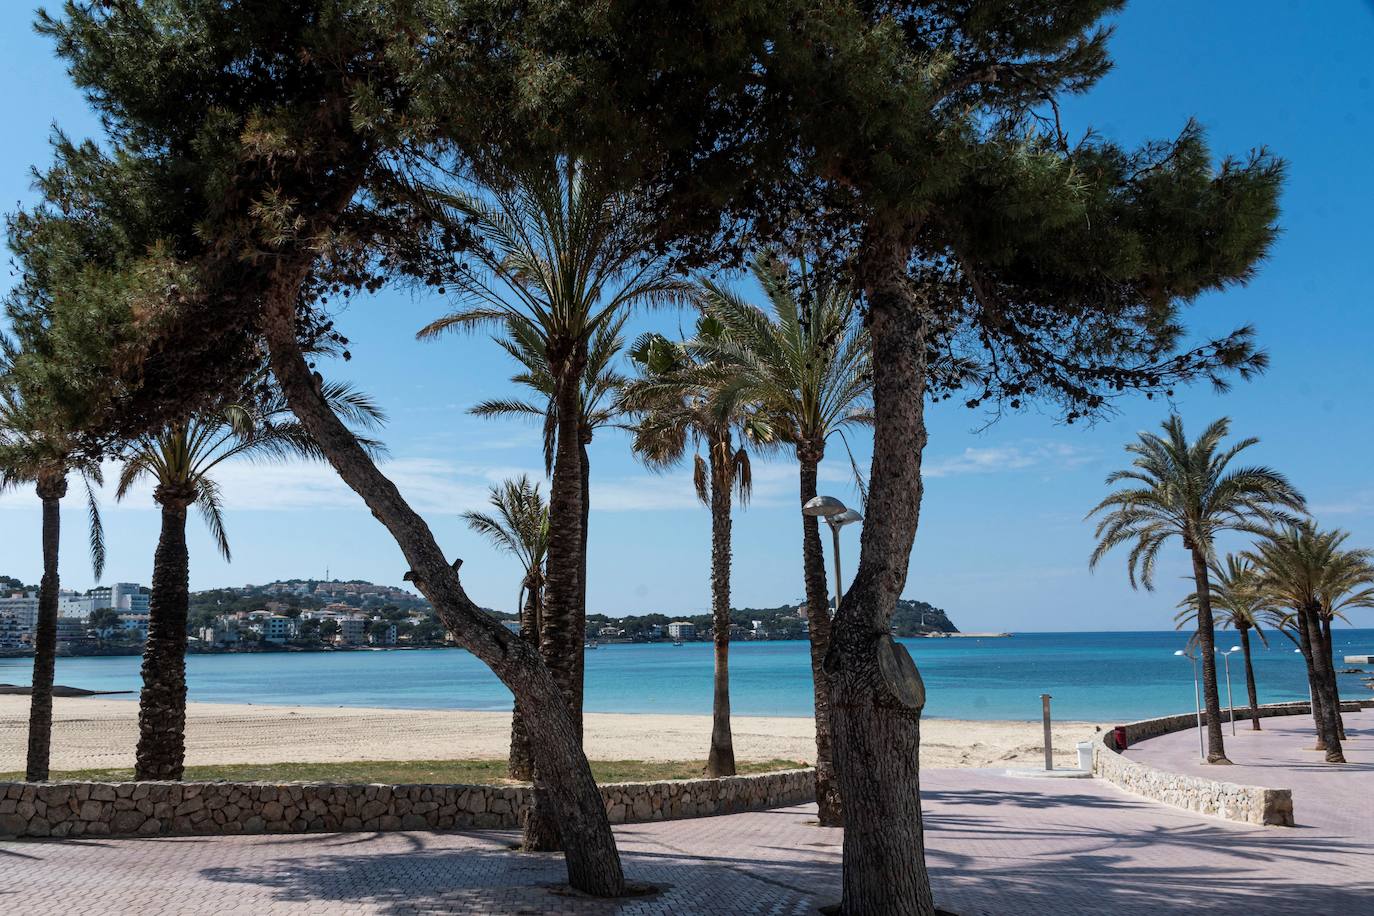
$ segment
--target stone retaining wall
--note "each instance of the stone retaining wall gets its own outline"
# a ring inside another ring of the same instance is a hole
[[[517,827],[531,792],[527,786],[446,785],[286,784],[209,782],[199,783],[0,783],[0,837],[54,837],[102,835],[171,836],[328,831],[428,830]],[[600,787],[612,824],[708,816],[800,804],[814,800],[814,774],[811,768],[737,777],[643,783],[606,784]]]
[[[1244,823],[1283,826],[1294,826],[1291,790],[1243,785],[1168,772],[1122,755],[1117,749],[1113,732],[1107,731],[1094,749],[1093,773],[1129,792],[1180,808]],[[1197,727],[1197,714],[1190,713],[1138,721],[1124,725],[1128,747],[1146,739]],[[1262,704],[1258,709],[1259,718],[1311,713],[1309,703]],[[1250,709],[1236,708],[1236,720],[1250,720]],[[1358,711],[1359,703],[1342,703],[1342,711]],[[1204,710],[1201,721],[1205,725],[1208,719]]]

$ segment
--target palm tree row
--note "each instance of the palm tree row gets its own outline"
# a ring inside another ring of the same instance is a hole
[[[587,448],[597,427],[616,425],[633,431],[633,451],[652,468],[671,468],[692,452],[696,495],[712,510],[711,589],[715,651],[713,725],[706,770],[713,776],[735,773],[729,718],[730,535],[733,501],[747,502],[751,483],[749,448],[789,448],[798,459],[801,503],[817,495],[817,474],[830,440],[852,425],[868,423],[869,357],[854,290],[813,271],[809,259],[764,252],[750,266],[768,302],[762,309],[716,281],[689,282],[634,247],[636,236],[625,230],[627,201],[605,192],[572,161],[470,194],[423,187],[415,193],[434,218],[477,232],[480,273],[464,268],[443,276],[465,302],[463,307],[421,329],[419,337],[498,324],[497,343],[522,367],[512,380],[540,396],[483,401],[471,412],[488,417],[526,417],[543,423],[545,468],[551,477],[542,613],[534,627],[521,625],[560,677],[575,716],[580,715],[590,474]],[[817,791],[823,824],[840,824],[841,813],[830,748],[829,687],[822,665],[828,646],[830,602],[817,521],[804,517],[802,580],[809,620],[817,731]],[[612,367],[630,309],[675,300],[694,303],[700,313],[694,338],[676,343],[659,334],[641,336],[629,354],[638,377],[626,381]],[[502,524],[469,516],[470,522],[521,558],[526,580],[534,569],[511,521],[514,494],[504,489],[491,498]],[[554,838],[531,816],[524,839],[527,848],[546,848]],[[512,775],[526,772],[517,712],[510,764]],[[577,552],[569,571],[560,553],[571,545]]]
[[[124,445],[114,456],[122,461],[115,497],[123,501],[140,480],[151,479],[154,499],[161,511],[161,531],[154,556],[147,639],[143,656],[135,776],[139,780],[179,780],[184,772],[186,701],[185,657],[188,643],[189,563],[185,526],[189,508],[198,508],[224,560],[230,560],[221,493],[213,472],[232,459],[281,461],[293,457],[318,458],[319,450],[288,409],[279,391],[249,385],[244,398],[219,410],[203,412]],[[49,771],[59,583],[58,570],[60,507],[70,474],[79,476],[87,486],[92,562],[97,580],[103,571],[105,556],[102,525],[93,488],[103,484],[100,449],[83,442],[73,424],[25,396],[12,345],[5,344],[0,371],[0,490],[34,483],[43,508],[43,568],[36,633],[26,779],[47,780]],[[369,398],[341,383],[321,383],[321,393],[337,413],[357,426],[372,427],[383,417]]]
[[[1125,483],[1088,513],[1100,516],[1090,565],[1095,567],[1107,552],[1118,546],[1129,546],[1128,571],[1131,583],[1153,590],[1156,561],[1164,544],[1177,537],[1190,555],[1194,590],[1183,601],[1178,625],[1192,624],[1202,663],[1208,762],[1227,764],[1215,665],[1215,625],[1234,628],[1240,636],[1252,728],[1259,729],[1257,693],[1251,655],[1250,630],[1264,639],[1261,624],[1267,623],[1298,644],[1306,664],[1319,749],[1325,750],[1327,762],[1344,762],[1341,741],[1343,734],[1331,636],[1331,622],[1351,608],[1374,606],[1374,551],[1346,548],[1347,532],[1321,529],[1306,514],[1305,500],[1281,473],[1266,467],[1231,467],[1234,457],[1259,442],[1252,437],[1223,448],[1230,420],[1214,421],[1197,440],[1188,441],[1180,417],[1172,416],[1163,423],[1163,435],[1143,433],[1125,449],[1135,457],[1132,468],[1109,474],[1107,484]],[[1253,548],[1219,559],[1215,546],[1217,535],[1229,530],[1255,536]]]
[[[586,569],[589,493],[587,447],[595,427],[610,420],[602,411],[609,388],[596,367],[606,367],[618,346],[619,328],[625,314],[635,308],[682,301],[691,287],[671,270],[666,258],[649,256],[633,199],[614,189],[614,182],[566,156],[519,173],[491,176],[479,192],[439,185],[411,187],[411,198],[433,223],[474,240],[474,244],[435,271],[459,295],[461,306],[419,330],[420,338],[495,326],[507,333],[503,345],[526,369],[516,379],[543,395],[548,403],[489,402],[476,409],[487,415],[543,413],[546,469],[550,472],[548,540],[539,649],[570,709],[579,747],[582,728]],[[526,822],[523,843],[527,849],[551,849],[559,846],[559,831],[550,818],[546,789],[536,768],[533,806]]]

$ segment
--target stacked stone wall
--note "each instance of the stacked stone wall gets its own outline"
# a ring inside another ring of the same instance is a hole
[[[0,783],[0,837],[169,836],[338,831],[434,830],[517,827],[529,802],[530,788],[523,786],[457,785],[384,785],[303,783],[273,784],[264,783],[59,782],[53,783]],[[800,804],[814,799],[814,774],[810,768],[727,778],[602,785],[601,790],[612,823],[630,823],[714,815]]]

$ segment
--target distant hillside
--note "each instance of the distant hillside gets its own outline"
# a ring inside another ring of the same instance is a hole
[[[731,611],[731,623],[755,639],[796,639],[804,637],[802,605],[798,603],[771,608],[736,608]],[[588,638],[595,638],[603,626],[613,626],[621,631],[621,638],[633,640],[647,638],[651,627],[666,627],[671,621],[686,621],[696,625],[698,638],[706,638],[712,627],[712,617],[709,613],[665,615],[661,613],[649,612],[616,617],[593,613],[588,615]],[[932,632],[959,633],[944,611],[925,602],[913,600],[900,600],[893,619],[894,633],[899,636],[913,636]]]
[[[956,633],[960,632],[948,617],[945,611],[926,602],[910,599],[899,599],[892,621],[895,636],[913,636],[931,632]],[[746,609],[732,610],[732,617],[738,615],[742,617],[755,616],[762,614],[800,617],[801,603],[774,609]]]

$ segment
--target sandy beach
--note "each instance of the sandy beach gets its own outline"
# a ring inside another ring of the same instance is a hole
[[[493,712],[193,703],[188,710],[188,765],[373,760],[496,759],[506,756],[510,714]],[[137,733],[137,705],[134,701],[91,698],[57,698],[51,763],[54,770],[132,766]],[[709,716],[588,713],[585,718],[585,743],[591,759],[660,761],[705,759],[710,728]],[[922,765],[929,767],[967,767],[1035,765],[1043,758],[1040,723],[927,719],[922,723]],[[810,718],[736,717],[733,722],[735,751],[740,760],[814,759],[814,742]],[[23,770],[29,698],[0,695],[0,771]],[[1054,739],[1058,764],[1072,765],[1075,742],[1093,734],[1093,724],[1067,722],[1056,725]]]

